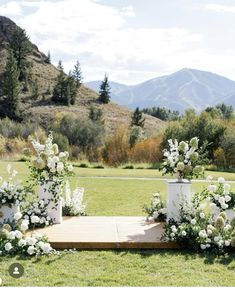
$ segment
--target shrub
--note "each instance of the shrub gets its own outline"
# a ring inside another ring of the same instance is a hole
[[[118,166],[120,165],[128,162],[129,139],[129,132],[127,128],[123,126],[118,129],[117,130],[113,136],[108,139],[105,143],[105,145],[102,153],[104,161],[109,165],[114,166]]]
[[[70,144],[78,146],[83,150],[81,151],[86,152],[92,149],[101,145],[103,141],[104,129],[103,125],[97,122],[94,122],[89,119],[78,118],[71,116],[67,116],[69,115],[63,117],[60,123],[59,128],[59,132],[66,136],[68,139]]]
[[[142,162],[153,163],[160,162],[162,158],[161,143],[161,137],[156,137],[158,138],[150,138],[145,140],[138,143],[132,148],[130,149],[129,154],[129,158],[130,162],[135,163],[144,163]]]
[[[56,143],[61,151],[68,151],[69,149],[69,143],[68,138],[60,133],[53,133],[53,137],[54,143]]]

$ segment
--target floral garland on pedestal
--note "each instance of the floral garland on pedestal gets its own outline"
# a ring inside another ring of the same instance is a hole
[[[35,156],[32,159],[30,165],[31,176],[31,180],[39,184],[39,198],[44,201],[44,204],[48,206],[49,215],[55,223],[60,223],[62,218],[62,213],[61,192],[64,186],[66,180],[69,176],[73,175],[73,166],[68,163],[68,159],[69,155],[67,151],[63,152],[59,152],[57,144],[53,143],[53,136],[51,132],[46,140],[44,144],[42,144],[38,141],[32,140],[33,151]]]

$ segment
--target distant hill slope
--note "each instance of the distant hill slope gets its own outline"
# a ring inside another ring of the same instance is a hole
[[[102,105],[97,101],[98,95],[96,92],[82,85],[78,92],[77,96],[76,105],[70,106],[71,107],[56,105],[50,102],[50,95],[44,96],[46,101],[42,101],[42,95],[45,94],[48,89],[52,90],[59,71],[54,65],[45,63],[46,56],[41,52],[39,50],[36,45],[33,44],[33,51],[29,57],[32,64],[32,68],[31,75],[32,81],[37,81],[39,88],[39,93],[41,97],[36,101],[32,99],[30,91],[21,94],[22,112],[28,117],[35,118],[39,120],[42,125],[47,126],[48,121],[52,121],[57,115],[62,113],[66,114],[83,115],[88,115],[91,105],[101,108],[103,110],[105,122],[105,127],[108,134],[112,134],[121,124],[129,125],[131,119],[132,111],[117,104],[111,102],[108,104]],[[6,63],[6,46],[13,32],[17,27],[15,23],[8,18],[0,16],[0,79]],[[145,123],[146,134],[153,134],[157,133],[164,128],[166,124],[159,119],[146,115],[146,125]]]
[[[156,78],[137,85],[130,86],[121,84],[114,82],[110,83],[112,90],[112,100],[122,105],[132,108],[134,108],[138,106],[142,108],[148,107],[159,106],[181,111],[181,112],[188,108],[193,108],[198,111],[205,109],[208,106],[213,106],[223,102],[235,106],[235,82],[229,79],[210,72],[184,68],[184,69],[169,75]],[[101,81],[94,81],[86,83],[87,86],[97,91]]]

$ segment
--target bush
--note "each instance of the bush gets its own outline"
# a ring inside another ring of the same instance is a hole
[[[123,126],[118,129],[117,130],[113,136],[109,138],[106,142],[102,153],[104,161],[109,165],[114,166],[116,167],[120,165],[128,162],[129,139],[129,132],[127,128]]]
[[[68,138],[60,133],[53,133],[54,144],[55,142],[58,146],[60,151],[68,151],[69,149],[69,143]]]
[[[97,122],[94,122],[89,119],[78,118],[70,116],[69,117],[68,115],[63,117],[60,123],[59,128],[59,132],[67,137],[69,141],[69,144],[72,145],[78,146],[83,150],[81,151],[86,152],[101,145],[103,141],[104,129],[103,125]]]
[[[132,148],[130,149],[129,154],[129,161],[132,163],[144,163],[142,162],[153,163],[160,162],[162,159],[161,143],[162,139],[161,137],[156,137],[158,138],[150,138],[145,140],[138,143]]]
[[[0,120],[0,134],[6,138],[21,138],[26,139],[31,135],[37,130],[38,126],[36,123],[26,122],[19,123],[11,120],[9,118],[5,118]]]

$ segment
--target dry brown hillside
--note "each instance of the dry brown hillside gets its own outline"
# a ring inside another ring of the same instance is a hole
[[[113,131],[122,124],[129,125],[132,112],[128,109],[117,104],[111,102],[108,104],[102,104],[97,101],[98,96],[96,92],[82,85],[77,94],[76,104],[70,107],[57,105],[53,104],[50,100],[51,95],[46,95],[47,89],[52,90],[55,84],[55,81],[59,71],[54,65],[45,63],[46,56],[41,52],[39,50],[36,45],[33,44],[33,51],[29,57],[29,59],[32,64],[31,73],[30,72],[32,82],[37,81],[39,90],[40,97],[37,101],[33,100],[32,101],[30,89],[28,92],[22,93],[21,97],[22,107],[22,113],[27,117],[38,119],[43,126],[47,125],[48,121],[52,121],[59,114],[63,113],[67,114],[68,113],[78,115],[87,115],[90,107],[93,105],[102,109],[104,116],[106,130],[108,134],[112,134]],[[5,17],[0,16],[0,75],[3,73],[6,62],[6,50],[5,50],[7,43],[17,25],[9,19]],[[145,115],[146,120],[145,125],[146,134],[157,134],[165,127],[165,123],[158,119],[148,115]]]

